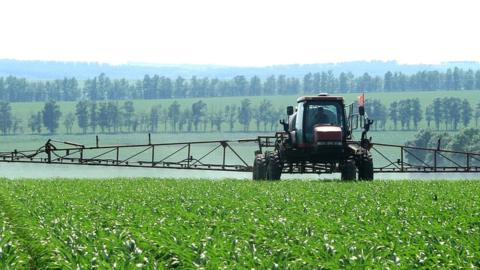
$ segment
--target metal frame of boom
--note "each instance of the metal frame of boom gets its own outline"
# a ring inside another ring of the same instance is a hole
[[[253,139],[230,140],[194,141],[175,143],[152,143],[150,133],[147,144],[100,146],[98,136],[96,138],[96,146],[87,146],[77,143],[48,140],[43,146],[36,150],[0,152],[0,162],[55,164],[128,167],[151,168],[161,168],[191,170],[203,170],[245,172],[252,172],[252,167],[240,153],[234,144],[252,143],[258,147],[257,153],[261,153],[267,148],[274,148],[279,134],[272,136],[259,136]],[[476,153],[446,150],[377,143],[372,143],[370,151],[375,155],[377,164],[379,159],[383,161],[384,165],[374,168],[374,173],[446,173],[450,172],[461,173],[480,173],[480,153]],[[322,163],[299,162],[286,164],[283,169],[284,173],[294,174],[313,173],[317,174],[338,172],[338,168],[334,164]],[[433,161],[429,163],[417,154],[422,151],[433,156]],[[201,153],[194,153],[192,148],[199,145],[206,145],[208,150]],[[384,149],[391,149],[388,153],[396,152],[401,155],[392,159]],[[127,156],[121,155],[126,149],[130,149]],[[217,162],[205,161],[209,158],[214,158]],[[145,159],[146,154],[149,158]],[[114,157],[105,157],[109,155]]]

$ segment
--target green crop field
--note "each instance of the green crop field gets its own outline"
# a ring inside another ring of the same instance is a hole
[[[468,99],[473,107],[480,102],[480,91],[476,90],[463,90],[459,91],[425,91],[395,92],[367,93],[367,98],[376,99],[380,99],[383,103],[387,105],[394,101],[409,98],[419,98],[424,110],[427,105],[431,103],[434,98],[439,97],[457,97],[463,99]],[[291,96],[267,96],[235,97],[222,97],[200,98],[176,99],[180,104],[182,108],[189,107],[195,102],[201,100],[205,102],[209,111],[217,111],[224,108],[225,105],[235,104],[239,105],[242,99],[249,98],[255,106],[259,104],[264,99],[270,100],[275,108],[285,107],[289,105],[294,105],[298,96],[293,95]],[[20,102],[20,103],[11,103],[13,114],[23,120],[22,126],[26,133],[30,130],[27,127],[28,119],[29,115],[40,111],[43,107],[44,103],[40,102]],[[152,106],[159,105],[166,109],[175,99],[163,99],[161,100],[134,100],[134,104],[136,113],[147,113]],[[60,109],[64,116],[70,112],[74,112],[76,102],[59,102]],[[348,103],[355,102],[360,93],[347,93],[345,94],[337,94],[344,96]],[[80,130],[75,123],[73,132],[79,134]],[[58,132],[65,133],[64,125],[60,125]],[[426,123],[424,119],[420,124],[419,128],[426,127]],[[241,126],[237,123],[235,130],[242,130]],[[284,115],[279,115],[279,119],[286,116]],[[250,128],[254,128],[253,120]],[[123,100],[118,102],[123,105]],[[228,126],[224,124],[224,130]]]
[[[360,269],[370,268],[434,269],[480,268],[480,181],[382,181],[351,183],[308,181],[257,182],[232,180],[211,181],[207,180],[163,180],[145,179],[129,180],[116,179],[110,180],[0,180],[0,269],[105,269],[109,268],[122,269],[142,268],[151,269],[177,268],[236,269]]]

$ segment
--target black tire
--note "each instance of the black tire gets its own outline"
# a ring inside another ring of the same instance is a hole
[[[352,160],[346,160],[342,167],[341,172],[341,180],[346,181],[352,181],[356,180],[356,166],[354,161]]]
[[[264,154],[257,154],[254,161],[253,168],[253,180],[262,180],[266,179],[266,159]]]
[[[371,158],[367,158],[363,160],[362,160],[359,165],[358,168],[359,172],[358,175],[358,179],[362,181],[373,181],[374,179],[373,161]]]
[[[279,154],[276,152],[269,152],[267,156],[267,160],[266,179],[269,180],[280,180],[283,167],[283,163],[280,158]]]

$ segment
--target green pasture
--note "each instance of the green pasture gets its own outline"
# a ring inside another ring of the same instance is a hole
[[[300,181],[260,182],[229,180],[163,180],[147,179],[125,180],[0,180],[0,269],[191,269],[367,269],[474,269],[480,267],[480,181],[376,181],[372,182]]]
[[[405,92],[396,92],[366,93],[367,98],[376,99],[380,99],[387,105],[394,101],[409,98],[419,98],[424,109],[436,97],[457,97],[463,99],[468,99],[471,105],[474,106],[480,102],[480,90],[462,91],[427,91]],[[254,106],[258,105],[262,100],[266,99],[271,101],[274,108],[283,108],[289,105],[295,105],[298,96],[253,96],[249,97],[222,97],[200,98],[176,99],[181,106],[181,108],[190,107],[192,103],[202,100],[206,103],[209,111],[217,111],[224,108],[227,105],[236,104],[239,106],[242,99],[249,98]],[[13,114],[24,120],[22,124],[26,133],[30,132],[27,126],[29,115],[42,110],[44,103],[41,102],[11,103]],[[136,113],[148,113],[152,106],[160,105],[166,109],[175,99],[162,99],[164,100],[134,100],[134,104]],[[70,112],[75,112],[75,106],[76,102],[59,102],[60,109],[64,116]],[[345,94],[338,94],[345,97],[348,103],[356,101],[360,93],[349,93]],[[60,123],[59,133],[65,133],[65,129],[62,123]],[[73,133],[81,132],[75,123]],[[423,120],[420,124],[420,128],[426,127],[426,122]],[[242,127],[237,122],[235,130],[241,130]],[[256,127],[253,120],[250,127],[251,131]],[[124,101],[118,101],[119,105],[123,105]],[[223,129],[227,130],[227,124],[224,124]],[[279,119],[286,116],[284,115],[279,115]]]

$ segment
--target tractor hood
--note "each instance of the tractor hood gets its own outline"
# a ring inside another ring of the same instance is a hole
[[[336,126],[316,126],[314,129],[314,143],[315,143],[327,141],[333,142],[331,141],[341,142],[342,140],[342,130],[340,127]]]

